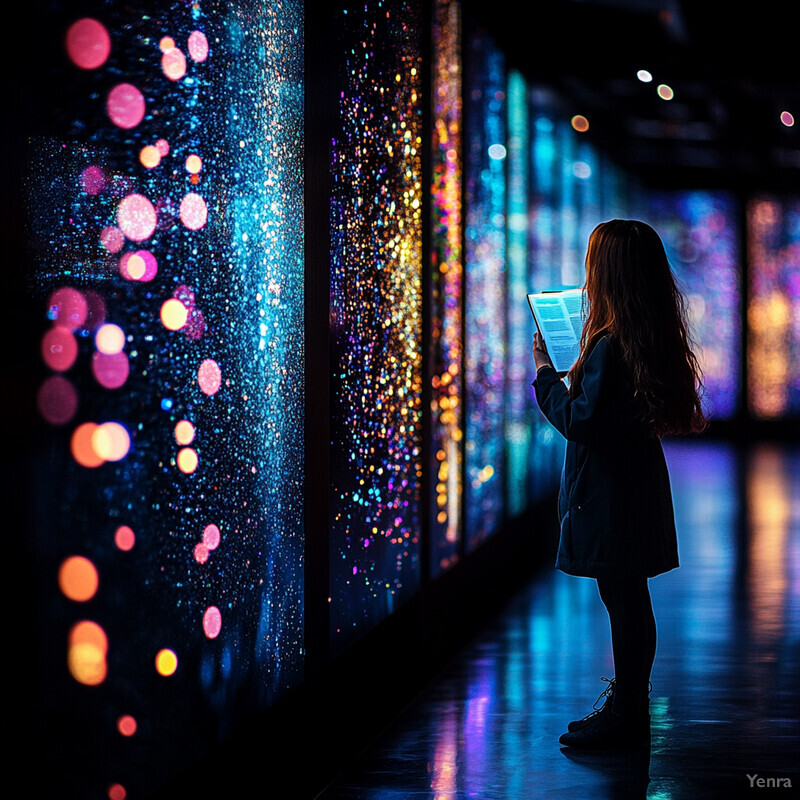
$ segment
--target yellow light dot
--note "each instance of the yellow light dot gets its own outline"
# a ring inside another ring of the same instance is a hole
[[[71,630],[68,639],[67,666],[73,678],[80,683],[90,686],[96,686],[103,682],[107,674],[106,656],[108,647],[108,642],[105,632],[97,623],[87,620],[79,621]]]
[[[165,648],[158,652],[155,659],[155,664],[157,672],[163,676],[170,676],[174,674],[177,669],[178,661],[176,654],[172,650]]]
[[[123,330],[117,325],[111,323],[107,323],[100,326],[95,335],[95,343],[98,351],[104,354],[112,355],[121,352],[124,346],[125,340],[125,336]]]
[[[175,48],[175,43],[172,37],[165,36],[160,40],[159,45],[159,49],[164,53],[165,53]]]
[[[170,298],[162,304],[160,315],[163,326],[170,330],[179,330],[185,325],[188,318],[188,310],[177,298]]]
[[[181,445],[188,445],[193,441],[195,434],[195,429],[192,423],[187,420],[181,420],[176,424],[174,432],[177,443]]]
[[[114,422],[106,422],[96,427],[92,433],[92,448],[99,459],[106,461],[118,461],[126,456],[130,448],[130,437],[127,431],[121,424]]]
[[[196,452],[194,449],[186,447],[180,450],[177,457],[177,463],[180,470],[185,473],[190,474],[196,470],[198,463],[198,457]]]
[[[187,157],[185,164],[185,168],[189,173],[196,174],[200,172],[202,168],[202,161],[200,157],[196,154],[192,154]]]
[[[141,255],[134,253],[127,260],[125,265],[128,273],[133,280],[139,280],[146,272],[147,265],[144,259]]]

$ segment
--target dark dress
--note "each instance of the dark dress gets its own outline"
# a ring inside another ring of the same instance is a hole
[[[607,335],[597,342],[585,363],[581,385],[575,397],[571,398],[565,384],[551,366],[541,367],[533,384],[538,403],[544,415],[567,440],[565,460],[559,496],[559,515],[561,530],[556,566],[568,574],[598,578],[626,578],[649,577],[674,569],[679,565],[676,533],[669,477],[660,439],[637,419],[630,390],[626,389],[622,362],[615,353],[614,341]]]

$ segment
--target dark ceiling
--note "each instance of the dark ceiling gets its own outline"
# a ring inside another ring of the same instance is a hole
[[[524,73],[530,81],[555,88],[576,114],[584,114],[591,124],[587,134],[628,170],[654,186],[800,191],[800,68],[795,6],[783,2],[719,3],[708,0],[555,0],[522,4],[466,1],[467,16],[489,31],[507,53],[509,64]],[[662,82],[674,89],[674,100],[660,100],[655,88]],[[799,119],[794,128],[782,125],[779,114],[786,109]],[[653,74],[653,83],[643,84],[635,75],[642,68]]]

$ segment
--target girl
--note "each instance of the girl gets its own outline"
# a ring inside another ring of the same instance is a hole
[[[607,699],[601,708],[571,725],[559,741],[572,747],[626,747],[650,744],[649,683],[656,647],[656,628],[647,579],[678,567],[677,542],[669,478],[661,444],[662,436],[700,431],[706,424],[699,396],[700,370],[689,343],[683,298],[675,283],[661,239],[650,226],[634,220],[614,220],[599,224],[590,236],[586,258],[586,297],[589,309],[582,332],[580,355],[568,374],[569,388],[559,379],[538,333],[534,336],[533,355],[537,372],[533,386],[542,412],[567,441],[559,500],[560,538],[556,567],[569,574],[595,578],[610,620],[615,676],[602,696]]]

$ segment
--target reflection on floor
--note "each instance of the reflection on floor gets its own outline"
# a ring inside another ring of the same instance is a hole
[[[585,715],[604,686],[599,677],[613,674],[607,621],[593,581],[552,572],[532,584],[425,692],[376,744],[319,796],[319,800],[512,799],[527,798],[693,800],[769,795],[796,796],[800,782],[800,449],[767,444],[741,452],[723,444],[682,442],[667,444],[680,541],[682,568],[650,581],[660,636],[651,699],[653,746],[645,755],[574,752],[557,744],[568,720]]]

